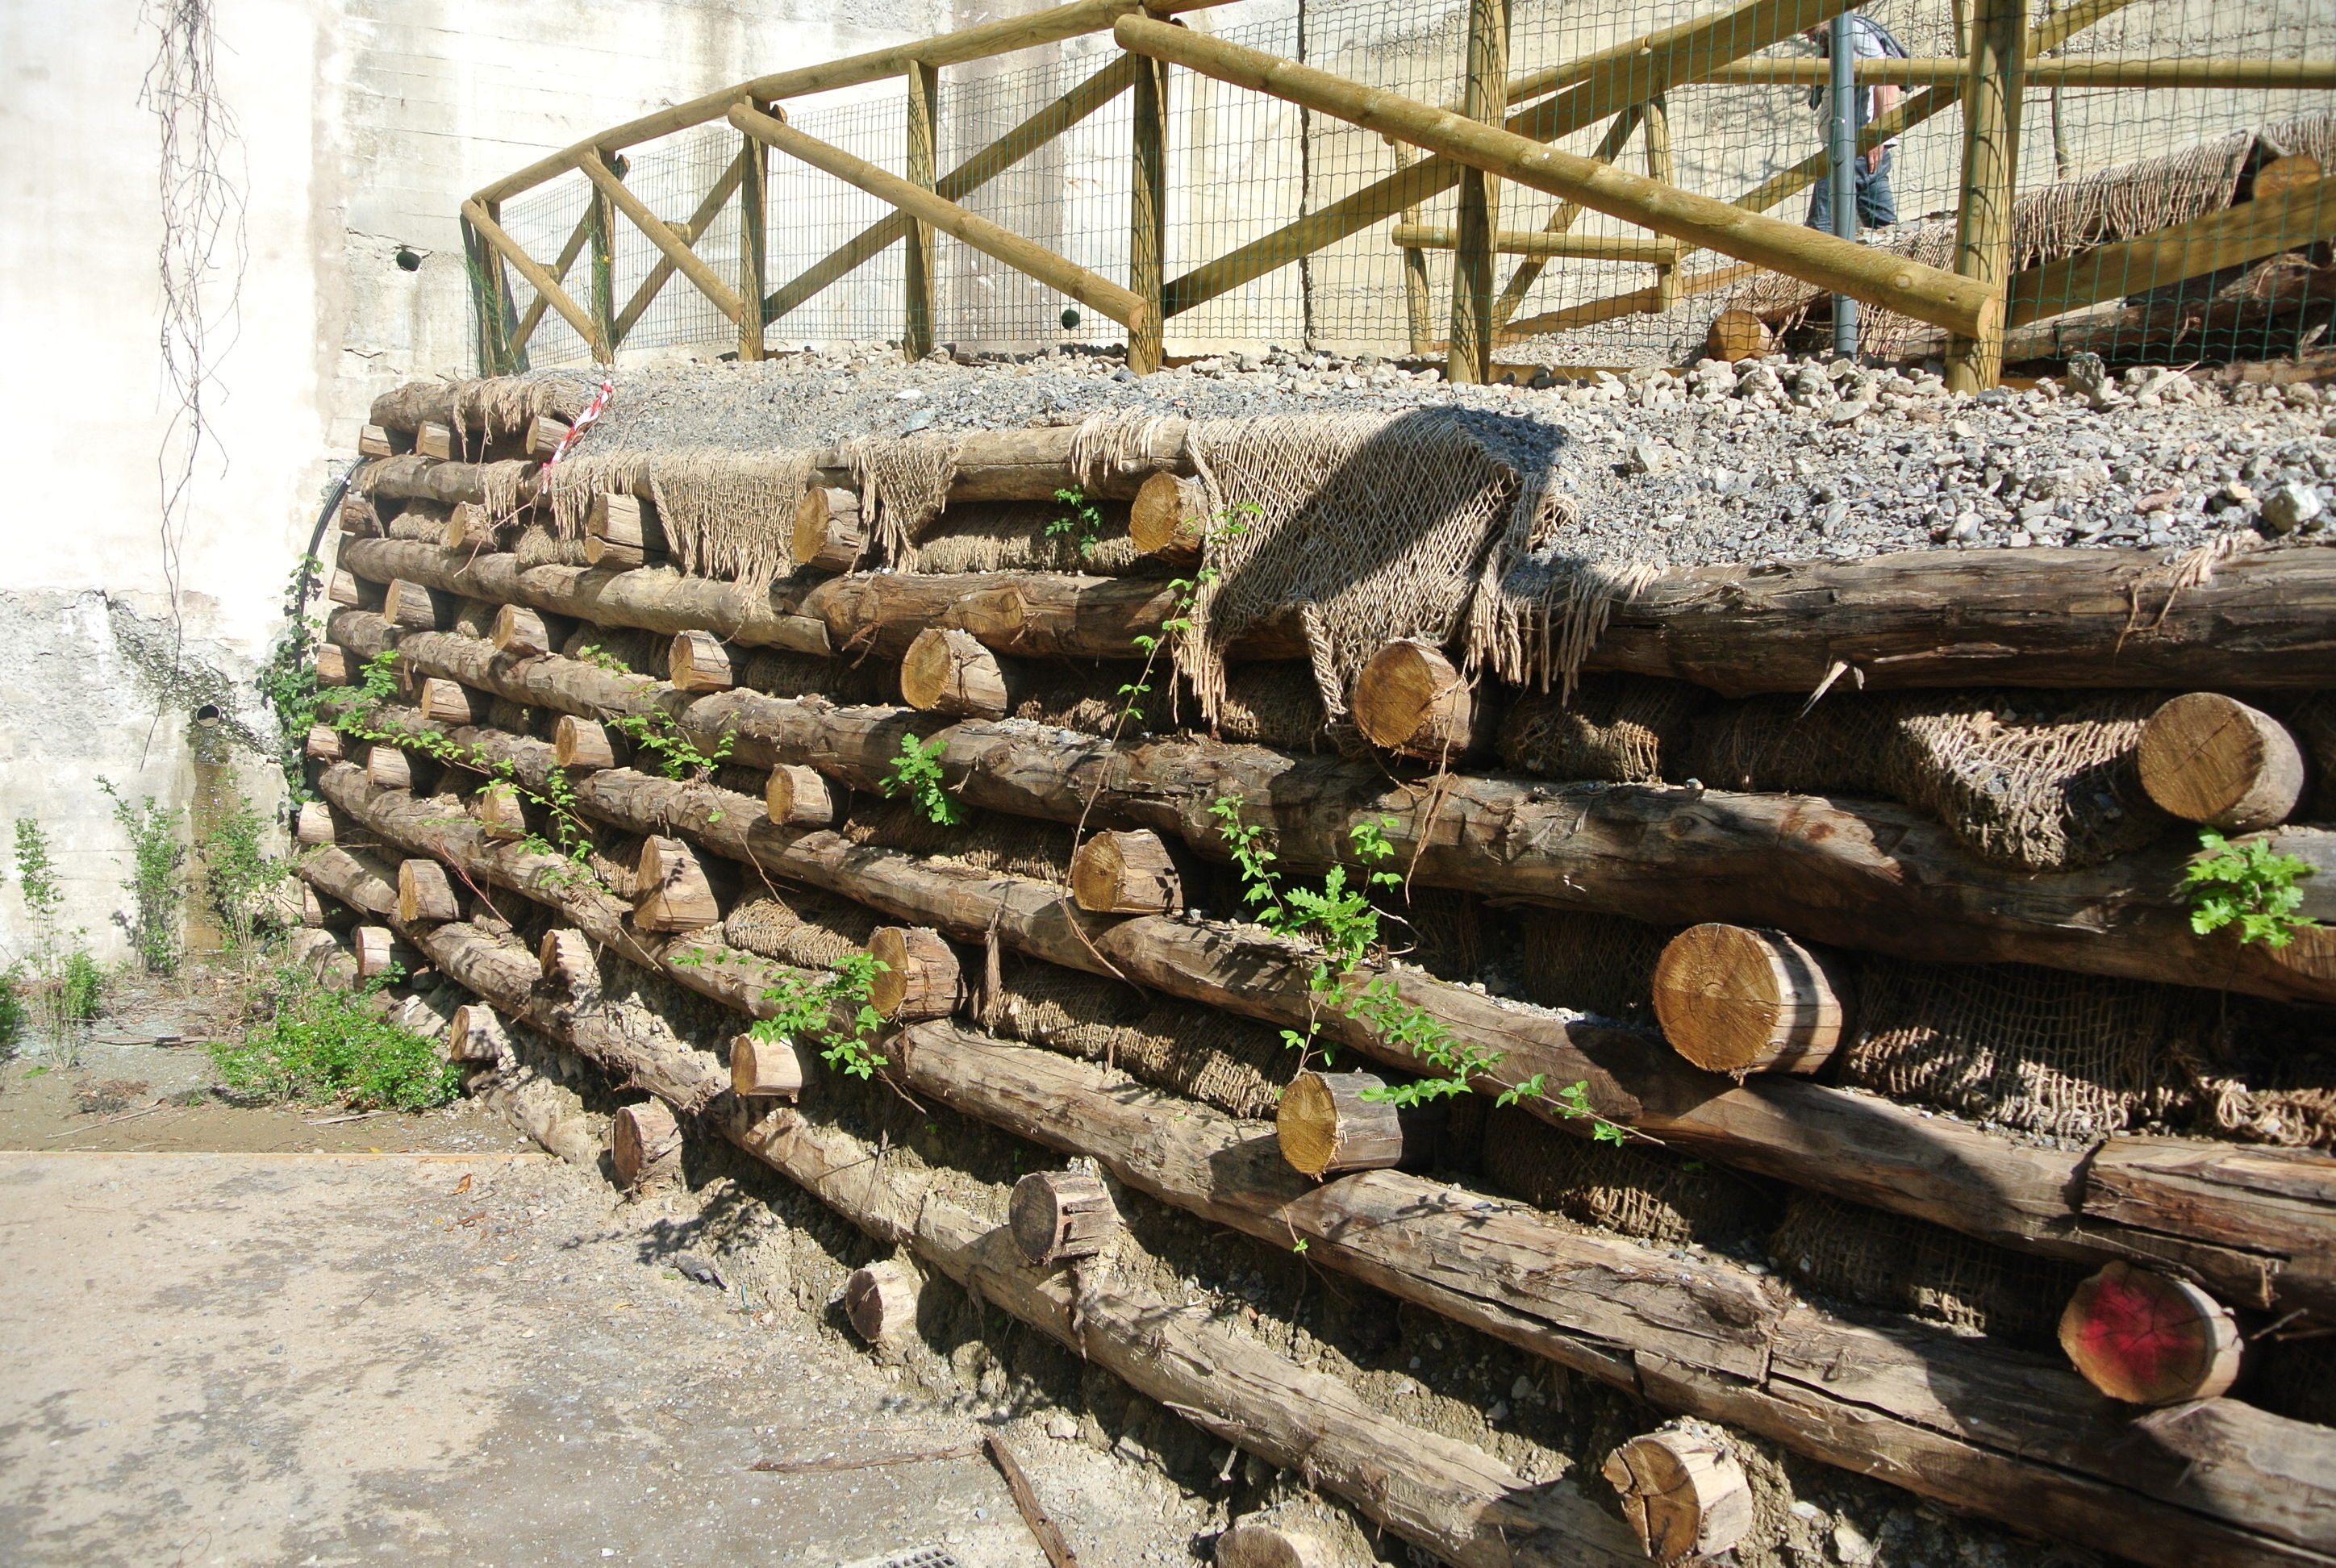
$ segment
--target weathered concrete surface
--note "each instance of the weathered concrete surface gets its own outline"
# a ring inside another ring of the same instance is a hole
[[[898,1393],[881,1368],[756,1302],[681,1280],[664,1261],[686,1232],[651,1222],[649,1204],[616,1210],[592,1178],[538,1156],[3,1154],[0,1165],[0,1561],[14,1564],[446,1563],[835,1563],[938,1544],[974,1568],[1037,1568],[1043,1563],[996,1472],[974,1458],[794,1476],[748,1472],[755,1458],[928,1450],[977,1435],[966,1419]]]

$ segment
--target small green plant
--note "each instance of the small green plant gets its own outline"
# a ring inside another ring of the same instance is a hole
[[[608,672],[618,674],[631,674],[635,673],[626,662],[612,652],[597,645],[584,645],[578,649],[574,657],[579,661],[590,664]]]
[[[84,1025],[93,1022],[98,1016],[103,986],[103,974],[88,951],[76,948],[66,955],[59,979],[60,1013],[69,1024]]]
[[[27,1010],[23,998],[24,979],[20,969],[13,966],[5,972],[0,972],[0,1061],[5,1061],[14,1055],[24,1034],[28,1020]]]
[[[110,781],[101,777],[96,782],[112,802],[112,815],[130,839],[132,853],[131,873],[122,885],[132,900],[132,912],[127,923],[132,945],[148,973],[166,976],[177,972],[180,950],[179,924],[183,889],[181,872],[188,852],[180,836],[181,813],[161,809],[151,794],[134,806]]]
[[[694,782],[708,779],[729,756],[737,740],[735,730],[725,731],[710,752],[701,750],[687,737],[671,716],[659,710],[650,712],[609,716],[608,724],[632,739],[638,748],[657,758],[660,773],[672,779]]]
[[[1222,578],[1221,568],[1202,564],[1191,578],[1172,579],[1167,586],[1172,597],[1173,614],[1163,621],[1160,635],[1136,634],[1130,639],[1134,648],[1145,657],[1135,680],[1120,686],[1117,695],[1126,700],[1107,738],[1116,741],[1129,723],[1141,723],[1145,716],[1139,705],[1151,695],[1153,670],[1162,651],[1170,650],[1192,629],[1191,612],[1203,589]],[[1202,536],[1203,557],[1212,544],[1245,534],[1248,526],[1241,513],[1261,514],[1261,508],[1253,502],[1246,502],[1213,518]]]
[[[37,1020],[54,1048],[64,1051],[73,1065],[79,1061],[79,1025],[94,1017],[98,981],[96,967],[81,945],[82,931],[74,930],[70,946],[61,924],[65,894],[48,834],[35,819],[19,819],[14,825],[14,857],[20,891],[34,938],[23,977],[32,995]]]
[[[303,613],[308,593],[324,568],[316,558],[306,555],[297,562],[287,588],[284,611],[287,625],[254,682],[277,719],[277,762],[295,805],[315,797],[307,786],[304,763],[307,731],[317,722],[322,697],[312,658],[324,628],[322,621]]]
[[[754,1023],[749,1032],[758,1039],[814,1042],[821,1046],[822,1060],[845,1073],[866,1079],[889,1062],[872,1045],[886,1022],[871,1002],[873,981],[887,967],[869,953],[846,954],[832,973],[819,977],[789,975],[764,992],[764,998],[775,1004],[774,1014]],[[849,1021],[839,1026],[838,1014]]]
[[[447,1103],[460,1091],[460,1070],[442,1058],[436,1044],[384,1017],[378,993],[396,977],[394,970],[350,991],[326,987],[300,969],[286,965],[277,970],[261,993],[266,1020],[239,1041],[214,1041],[209,1051],[225,1084],[241,1094],[270,1101],[324,1101],[356,1109],[422,1110]]]
[[[259,941],[266,895],[287,874],[285,863],[267,854],[262,844],[268,820],[239,794],[198,845],[202,872],[204,898],[219,923],[228,956],[236,959],[253,951]]]
[[[2312,871],[2307,861],[2275,851],[2267,841],[2255,840],[2235,844],[2212,828],[2200,829],[2201,854],[2186,867],[2180,890],[2189,898],[2192,930],[2202,935],[2235,924],[2241,942],[2261,942],[2274,949],[2287,946],[2296,932],[2314,923],[2293,914],[2303,898],[2296,881]]]
[[[1104,519],[1099,508],[1077,488],[1066,488],[1055,492],[1055,499],[1069,509],[1069,514],[1048,521],[1044,531],[1047,537],[1076,535],[1076,549],[1083,560],[1092,555],[1100,537]]]
[[[1468,1092],[1477,1079],[1494,1071],[1506,1056],[1455,1036],[1426,1009],[1406,999],[1394,972],[1365,973],[1385,952],[1374,891],[1399,886],[1401,880],[1389,867],[1397,850],[1387,833],[1397,825],[1393,818],[1367,819],[1349,827],[1349,844],[1362,872],[1351,878],[1345,863],[1331,866],[1319,889],[1284,885],[1273,869],[1278,858],[1260,826],[1241,820],[1242,797],[1229,794],[1211,802],[1210,810],[1244,883],[1243,901],[1251,919],[1277,933],[1309,941],[1318,950],[1309,975],[1309,1018],[1305,1029],[1283,1029],[1283,1040],[1304,1058],[1319,1048],[1327,1066],[1335,1059],[1335,1046],[1320,1034],[1325,1016],[1342,1016],[1360,1023],[1384,1042],[1406,1049],[1424,1070],[1416,1079],[1365,1090],[1364,1098],[1408,1106]],[[1546,1074],[1537,1074],[1503,1088],[1495,1102],[1504,1106],[1530,1099],[1551,1102],[1570,1119],[1589,1119],[1596,1140],[1620,1143],[1638,1135],[1601,1116],[1587,1100],[1587,1082],[1577,1082],[1552,1096],[1545,1089]]]
[[[940,759],[947,747],[947,735],[939,734],[922,745],[912,735],[903,735],[900,748],[881,786],[888,798],[907,794],[928,820],[939,826],[959,826],[968,817],[967,808],[946,792]]]

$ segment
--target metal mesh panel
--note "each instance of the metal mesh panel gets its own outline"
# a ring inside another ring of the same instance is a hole
[[[1187,71],[1168,72],[1167,348],[1173,355],[1286,346],[1441,356],[1451,318],[1456,202],[1449,181],[1305,253],[1290,226],[1361,197],[1422,155],[1365,129]],[[2037,56],[2023,102],[2014,267],[2039,265],[2250,199],[2255,176],[2282,156],[2336,162],[2336,91],[2240,85],[2125,86],[2053,79],[2061,64],[2136,65],[2336,60],[2336,9],[2300,0],[2235,8],[2198,0],[2135,0]],[[1756,61],[1673,84],[1619,138],[1610,99],[1554,144],[1586,156],[1611,140],[1616,164],[1796,223],[1808,219],[1815,190],[1806,176],[1777,199],[1748,198],[1824,152],[1820,49],[1807,37],[1757,38],[1748,18],[1682,0],[1514,0],[1507,46],[1511,81],[1657,31],[1719,17],[1723,56],[1757,44]],[[1824,348],[1830,304],[1817,290],[1686,247],[1663,262],[1642,258],[1655,235],[1518,185],[1498,187],[1498,229],[1569,249],[1634,246],[1641,257],[1496,256],[1497,360],[1582,367],[1693,360],[1722,308],[1752,309],[1784,348]],[[2326,243],[2193,276],[2119,276],[2042,301],[2011,336],[2009,357],[2188,360],[2282,355],[2315,344],[2331,314]],[[1303,0],[1192,13],[1192,28],[1428,102],[1459,104],[1465,85],[1469,11],[1464,0]],[[962,205],[1116,283],[1129,276],[1133,96],[1123,92],[1053,137],[1031,136]],[[1865,241],[1951,268],[1964,132],[1951,75],[1963,51],[1964,6],[1949,0],[1876,0],[1863,9],[1913,62],[1865,103],[1932,105],[1887,148],[1893,223],[1871,229]],[[945,234],[935,240],[935,340],[968,351],[1123,341],[1116,324]],[[1105,34],[947,68],[939,89],[937,168],[943,177],[1121,58]],[[774,293],[892,209],[842,180],[772,153],[766,287]],[[773,346],[901,337],[906,258],[897,240],[771,321]],[[627,350],[735,345],[735,328],[685,279],[670,280],[629,324],[624,307],[660,260],[655,247],[620,215],[612,226],[611,305]],[[669,223],[687,220],[740,151],[739,135],[715,124],[632,150],[626,184]],[[906,89],[895,80],[789,104],[792,124],[895,173],[905,172]],[[502,223],[538,258],[557,258],[589,207],[589,185],[570,174],[506,203]],[[1883,357],[1918,358],[1942,347],[1942,334],[1875,311],[1860,345]],[[740,277],[735,198],[717,209],[694,248],[725,282]],[[558,312],[546,312],[527,349],[538,366],[587,360],[587,346]],[[593,268],[588,245],[564,272],[570,295],[590,309]],[[1579,108],[1611,83],[1592,75],[1555,100]],[[2028,23],[2046,28],[2065,5],[2032,0]]]

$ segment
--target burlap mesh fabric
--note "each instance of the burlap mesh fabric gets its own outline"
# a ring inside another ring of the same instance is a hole
[[[856,436],[842,443],[838,453],[852,474],[879,562],[897,570],[913,570],[919,538],[946,508],[961,437],[921,433],[902,437]]]
[[[981,998],[980,1014],[994,1033],[1117,1067],[1145,1082],[1196,1098],[1239,1117],[1271,1117],[1282,1088],[1297,1072],[1299,1055],[1283,1045],[1277,1028],[1217,1008],[1147,993],[1121,981],[1046,964],[1009,959],[1002,965],[998,994]]]
[[[911,801],[879,800],[858,802],[850,819],[840,830],[853,844],[871,844],[917,855],[949,860],[981,871],[1067,884],[1072,850],[1071,826],[983,812],[971,813],[968,820],[956,826],[940,826],[927,820]]]
[[[2286,721],[2309,761],[2309,820],[2321,823],[2336,823],[2336,697],[2325,693],[2313,693],[2296,705],[2286,716]]]
[[[1072,509],[1060,502],[969,502],[951,507],[930,523],[917,540],[911,570],[920,573],[941,574],[1033,570],[1108,576],[1130,575],[1151,569],[1152,563],[1137,553],[1127,533],[1127,506],[1122,502],[1093,502],[1104,519],[1093,549],[1082,554],[1077,530],[1049,533],[1049,526],[1072,514]]]
[[[582,566],[586,564],[584,541],[580,537],[564,538],[542,524],[533,524],[520,529],[510,545],[517,564],[521,570],[548,565]]]
[[[2010,964],[1946,966],[1872,958],[1860,966],[1853,1039],[1835,1058],[1841,1084],[2013,1127],[2073,1137],[2096,1137],[2168,1117],[2185,1108],[2198,1076],[2230,1057],[2224,1007],[2216,993]]]
[[[766,648],[747,649],[736,670],[739,685],[777,697],[791,698],[817,696],[845,706],[891,703],[898,700],[898,673],[892,665]]]
[[[873,930],[889,921],[871,909],[849,901],[792,887],[777,892],[765,890],[739,901],[722,922],[723,938],[734,946],[803,969],[829,969],[849,953],[863,950]]]
[[[597,389],[597,382],[577,371],[556,371],[533,375],[489,377],[461,383],[455,390],[453,411],[454,428],[468,445],[475,435],[492,440],[522,437],[532,419],[543,414],[570,423],[582,413]]]
[[[441,503],[421,500],[412,500],[401,503],[395,516],[385,523],[384,532],[391,539],[421,541],[435,545],[443,544],[450,509]]]
[[[1479,1160],[1484,1179],[1521,1199],[1573,1220],[1659,1244],[1735,1249],[1753,1241],[1769,1226],[1771,1201],[1765,1184],[1709,1164],[1690,1172],[1661,1150],[1600,1143],[1558,1129],[1518,1108],[1491,1111],[1486,1120]]]
[[[1456,983],[1474,981],[1484,969],[1487,946],[1483,903],[1475,895],[1457,890],[1414,886],[1406,897],[1397,888],[1377,901],[1387,915],[1382,930],[1400,957],[1439,979]]]
[[[2257,1341],[2250,1354],[2251,1372],[2246,1389],[2248,1400],[2277,1415],[2326,1426],[2336,1426],[2336,1334],[2282,1340],[2275,1333]]]
[[[1531,423],[1453,409],[1193,421],[1186,443],[1212,516],[1231,520],[1208,542],[1205,576],[1192,609],[1192,632],[1178,641],[1178,658],[1208,716],[1216,715],[1227,687],[1227,648],[1249,629],[1297,610],[1304,626],[1318,689],[1327,713],[1343,716],[1348,686],[1364,663],[1389,639],[1416,637],[1439,646],[1455,638],[1482,576],[1495,577],[1566,514],[1544,444],[1552,433]]]
[[[500,608],[496,602],[462,597],[457,601],[449,629],[459,635],[483,639],[490,636]]]
[[[1618,1020],[1639,1022],[1651,1018],[1651,982],[1662,949],[1680,928],[1654,925],[1610,913],[1535,909],[1518,912],[1525,959],[1522,989],[1528,999],[1543,1006],[1567,1008]]]
[[[2067,1299],[2089,1271],[2086,1266],[2010,1251],[1923,1221],[1864,1208],[1817,1192],[1796,1189],[1786,1200],[1784,1219],[1766,1243],[1770,1262],[1794,1285],[1824,1297],[1910,1315],[1958,1330],[2040,1349],[2049,1347]]]
[[[2225,209],[2232,204],[2255,147],[2256,131],[2240,131],[2162,156],[2103,169],[2075,180],[2059,181],[2018,198],[2013,209],[2010,268],[2015,272],[2063,258],[2092,246],[2128,239]],[[1825,293],[1783,273],[1760,272],[1733,288],[1719,307],[1751,310],[1781,333],[1795,326]],[[1899,359],[1940,339],[1942,329],[1880,307],[1864,306],[1857,313],[1860,354],[1883,361]],[[1942,269],[1952,270],[1956,224],[1948,218],[1907,222],[1868,235],[1865,244]],[[2282,128],[2301,141],[2312,135],[2299,121]]]
[[[1998,863],[2039,872],[2098,863],[2157,840],[2173,822],[2141,789],[2136,759],[2139,736],[2163,693],[2006,690],[1830,695],[1804,714],[1801,698],[1763,697],[1712,706],[1698,717],[1685,769],[1711,787],[1741,790],[1883,794],[1931,813],[1975,854]]]
[[[549,472],[545,481],[554,533],[562,539],[580,540],[595,498],[604,493],[644,497],[654,505],[673,563],[688,574],[735,581],[750,589],[761,589],[794,569],[790,549],[793,515],[816,468],[817,454],[800,453],[743,453],[712,446],[650,450],[579,450]]]
[[[1499,732],[1498,750],[1504,765],[1561,780],[1651,784],[1691,776],[1682,766],[1696,716],[1715,699],[1689,683],[1634,676],[1605,675],[1584,677],[1568,698],[1549,692],[1523,696],[1511,706]]]
[[[663,679],[670,651],[670,639],[642,630],[579,620],[558,650],[564,657],[606,666],[613,661],[631,672],[647,673]]]
[[[1051,667],[1033,664],[1029,681],[1007,716],[1099,735],[1159,734],[1201,726],[1198,701],[1164,661],[1153,667],[1148,683],[1153,689],[1141,695],[1122,692],[1122,687],[1134,682],[1134,665]],[[1216,736],[1227,742],[1266,745],[1290,750],[1319,750],[1326,733],[1324,716],[1310,673],[1304,666],[1286,661],[1241,666],[1231,677],[1214,726]],[[1132,704],[1138,716],[1121,725],[1122,716]]]

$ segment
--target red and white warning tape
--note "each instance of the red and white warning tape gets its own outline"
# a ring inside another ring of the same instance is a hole
[[[541,467],[547,472],[561,462],[589,428],[603,413],[613,396],[613,382],[605,378],[587,405],[561,438],[551,455]]]

